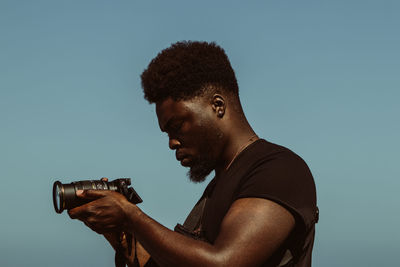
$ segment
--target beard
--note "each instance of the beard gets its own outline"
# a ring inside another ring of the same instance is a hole
[[[214,148],[219,146],[214,145],[221,142],[223,138],[223,133],[217,128],[212,126],[208,126],[208,130],[203,132],[203,144],[201,147],[203,148],[199,155],[194,160],[193,164],[188,171],[187,175],[192,182],[197,183],[203,182],[212,171],[216,168],[217,164],[217,159],[211,156],[217,154]]]
[[[207,177],[215,168],[215,161],[213,161],[208,158],[203,157],[199,157],[190,169],[187,174],[187,175],[192,182],[197,183],[203,182]]]

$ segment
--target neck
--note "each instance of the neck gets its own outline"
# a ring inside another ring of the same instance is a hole
[[[230,167],[240,153],[248,146],[255,141],[259,139],[253,130],[249,127],[248,131],[239,131],[234,136],[230,138],[225,147],[221,162],[222,163],[215,169],[217,177],[221,173],[226,172]]]

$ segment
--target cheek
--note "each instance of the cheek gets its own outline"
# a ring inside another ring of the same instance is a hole
[[[197,126],[195,127],[187,127],[187,129],[183,129],[181,139],[183,146],[188,149],[195,151],[199,151],[203,145],[208,143],[207,142],[206,138],[207,132],[204,128],[205,127]]]
[[[214,131],[209,127],[201,127],[197,133],[193,135],[193,140],[195,140],[198,151],[204,153],[210,153],[210,151],[215,145],[215,143],[217,139],[216,132]]]
[[[185,122],[182,128],[182,137],[183,145],[192,152],[197,153],[209,153],[213,143],[217,138],[218,133],[216,125],[212,124],[215,123],[204,115],[203,117],[197,116],[195,120],[193,117],[192,119]]]

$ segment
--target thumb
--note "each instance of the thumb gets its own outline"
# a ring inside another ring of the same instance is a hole
[[[76,192],[76,196],[79,198],[88,199],[92,199],[92,200],[101,198],[105,196],[106,196],[108,190],[77,190]]]

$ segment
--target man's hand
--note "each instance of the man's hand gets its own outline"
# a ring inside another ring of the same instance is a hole
[[[127,219],[126,210],[128,206],[134,206],[134,204],[130,203],[123,195],[117,192],[106,190],[77,190],[76,195],[81,198],[93,200],[93,201],[68,211],[69,216],[73,219],[78,219],[94,231],[100,234],[114,232],[122,232]]]
[[[76,193],[77,197],[94,200],[86,204],[67,211],[72,219],[78,219],[94,231],[104,235],[115,251],[120,245],[128,266],[133,266],[135,255],[135,240],[133,234],[131,234],[132,239],[127,238],[127,235],[123,232],[126,221],[126,208],[129,204],[132,208],[133,204],[127,201],[125,197],[119,193],[107,190],[78,190]],[[138,254],[137,256],[141,266],[148,261],[149,255],[139,243],[136,249]],[[100,180],[107,182],[108,178],[103,178]]]

